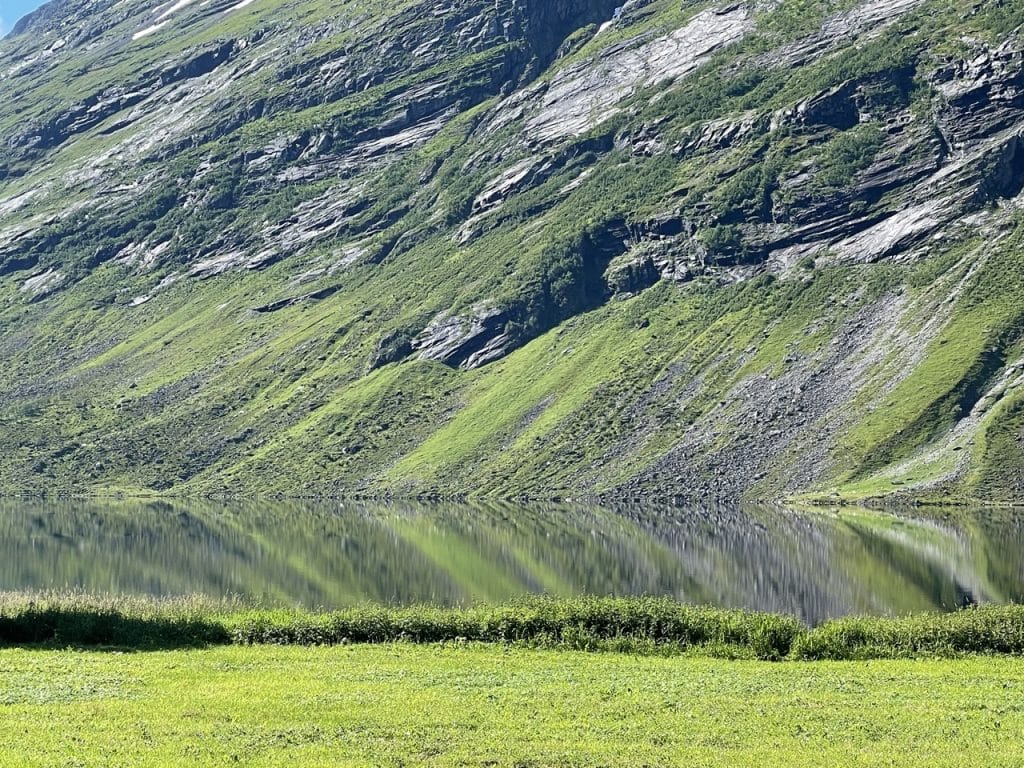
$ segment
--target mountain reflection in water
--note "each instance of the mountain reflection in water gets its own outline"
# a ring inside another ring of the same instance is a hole
[[[686,602],[792,613],[811,623],[850,613],[886,614],[929,609],[951,609],[975,602],[1016,602],[1024,598],[1024,528],[1009,516],[960,514],[954,524],[857,511],[815,514],[760,508],[595,507],[575,504],[300,502],[180,502],[16,501],[0,501],[0,590],[79,589],[90,592],[166,596],[200,593],[216,597],[235,595],[276,605],[334,608],[364,602],[453,604],[502,601],[529,593],[669,596]]]

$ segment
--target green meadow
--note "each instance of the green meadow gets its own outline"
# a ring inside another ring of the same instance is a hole
[[[196,597],[167,600],[78,594],[0,593],[0,768],[31,766],[667,766],[1019,765],[1024,744],[1024,606],[1006,605],[895,617],[839,618],[811,627],[790,616],[702,607],[656,598],[540,597],[460,607],[362,605],[326,613]]]
[[[0,650],[0,766],[406,766],[847,766],[1019,766],[1024,745],[1024,665],[1012,658],[785,663],[527,649],[478,644],[402,644],[319,647],[238,646],[138,653],[17,649]]]

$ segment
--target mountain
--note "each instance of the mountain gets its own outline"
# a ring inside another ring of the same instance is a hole
[[[9,490],[411,494],[778,496],[795,494],[1020,500],[1024,494],[1024,13],[1013,0],[764,0],[718,4],[669,0],[318,0],[54,0],[20,22],[0,46],[0,485]]]

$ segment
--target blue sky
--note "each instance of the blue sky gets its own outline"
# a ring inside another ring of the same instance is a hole
[[[18,19],[41,5],[44,0],[0,0],[0,36],[6,34]]]

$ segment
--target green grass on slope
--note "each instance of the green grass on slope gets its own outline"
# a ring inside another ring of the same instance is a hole
[[[505,650],[475,646],[364,646],[326,649],[238,648],[135,655],[13,650],[0,652],[0,766],[282,766],[654,766],[1019,765],[1024,713],[1019,702],[1024,670],[1016,661],[989,659],[787,665],[685,658],[670,659]]]
[[[850,489],[874,492],[892,490],[870,475],[909,457],[943,435],[960,420],[967,417],[1021,353],[1021,340],[1024,335],[1024,258],[1021,251],[1022,230],[1019,224],[1010,238],[998,247],[966,251],[979,260],[973,263],[949,320],[908,375],[887,391],[882,387],[882,398],[865,386],[862,397],[876,396],[873,403],[855,402],[865,414],[847,434],[844,459],[852,467],[844,479],[863,482],[851,484]],[[980,430],[982,444],[974,453],[974,491],[979,497],[995,500],[1012,499],[1018,489],[1012,478],[1020,469],[1019,430],[1014,438],[1015,409],[1007,407],[1007,418],[990,419],[988,432],[996,449],[985,444],[985,430]],[[934,302],[958,293],[949,279],[933,281],[923,294]],[[928,317],[925,311],[919,308],[910,317]],[[934,460],[940,471],[952,464],[949,455],[945,466]],[[917,269],[927,274],[927,263]],[[949,273],[956,279],[958,268]]]
[[[968,480],[972,490],[977,496],[1007,502],[1019,502],[1024,496],[1024,474],[1020,469],[1024,464],[1024,394],[1016,393],[1008,397],[1004,407],[994,412],[987,430],[983,433],[977,453],[982,458],[977,463],[977,469],[973,477]]]
[[[0,281],[0,443],[0,487],[21,491],[144,489],[151,492],[352,492],[564,495],[612,490],[647,474],[689,435],[712,434],[707,465],[743,450],[750,430],[735,395],[751,376],[784,376],[792,359],[818,361],[871,304],[905,289],[914,297],[899,326],[948,315],[948,325],[921,340],[921,355],[892,355],[820,422],[836,461],[814,480],[853,496],[892,491],[890,471],[942,440],[1019,352],[1023,315],[1019,235],[993,251],[965,294],[948,305],[947,275],[982,259],[948,260],[961,246],[935,243],[936,257],[917,265],[820,266],[723,286],[710,279],[657,287],[601,305],[603,260],[576,258],[583,245],[644,231],[650,218],[671,211],[701,226],[708,203],[732,232],[766,224],[784,180],[813,161],[825,171],[818,181],[838,195],[877,152],[880,135],[869,126],[847,133],[778,131],[680,157],[667,148],[691,140],[704,121],[788,108],[848,79],[893,82],[893,111],[911,106],[898,72],[932,48],[963,46],[963,34],[1004,37],[1020,20],[1011,10],[981,7],[966,20],[962,4],[932,1],[888,30],[801,67],[766,67],[761,53],[811,31],[854,0],[799,0],[758,12],[758,31],[687,78],[640,92],[616,119],[538,159],[552,167],[495,209],[475,216],[472,201],[527,151],[519,140],[525,116],[496,128],[497,74],[511,53],[503,43],[471,54],[444,35],[434,41],[432,20],[417,4],[264,0],[239,12],[206,16],[195,3],[164,29],[112,53],[101,47],[38,70],[0,117],[0,130],[53,112],[61,104],[137,81],[137,73],[194,45],[267,28],[245,55],[263,55],[293,39],[284,30],[334,25],[232,85],[230,103],[268,102],[267,116],[221,135],[231,117],[194,125],[199,145],[119,171],[125,184],[147,177],[136,204],[68,220],[35,246],[41,267],[58,264],[70,275],[67,289],[31,305],[19,287],[28,272]],[[427,87],[460,91],[459,115],[424,145],[341,174],[281,185],[272,170],[244,169],[240,159],[283,134],[349,136],[386,121],[398,101]],[[386,342],[414,338],[442,311],[460,315],[483,300],[507,309],[522,346],[495,364],[470,372],[409,360],[372,371]],[[252,246],[312,208],[353,198],[346,225],[264,270],[158,286],[209,251]],[[589,40],[586,31],[543,78],[639,35],[668,33],[706,3],[656,0]],[[985,499],[1016,494],[1023,458],[1014,425],[992,418],[988,437],[974,431],[975,489]],[[124,115],[111,115],[106,123],[69,141],[30,172],[0,184],[7,196],[104,155],[129,135],[109,129]],[[350,67],[381,76],[368,89],[325,91],[322,104],[285,71],[314,69],[351,51]],[[113,260],[86,269],[102,253],[171,244],[153,271]],[[965,441],[900,477],[900,484],[943,476],[970,447]],[[757,493],[771,496],[788,487],[795,454],[773,459]],[[613,146],[654,125],[666,149],[648,158]],[[402,68],[397,39],[410,56],[419,43],[450,46],[440,63]],[[84,186],[57,197],[62,207],[85,201]],[[117,23],[125,36],[143,22],[137,13]],[[156,170],[174,185],[149,185]],[[452,237],[469,220],[476,235]],[[342,270],[340,256],[363,253]]]

